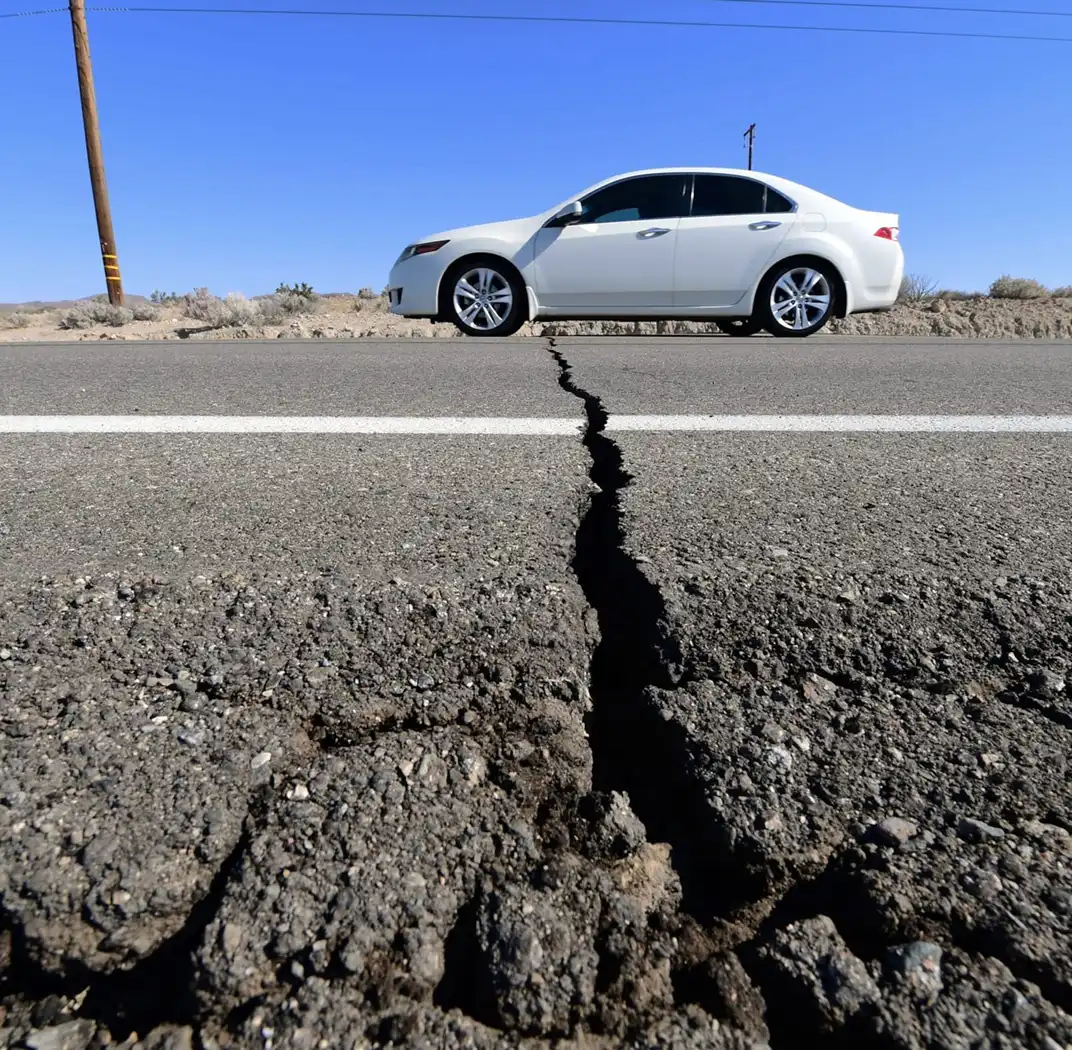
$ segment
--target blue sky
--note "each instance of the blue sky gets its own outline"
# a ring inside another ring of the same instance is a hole
[[[746,166],[741,133],[757,122],[755,165],[863,207],[900,212],[908,271],[930,275],[945,287],[979,290],[1004,271],[1054,284],[1072,284],[1072,81],[1067,72],[1072,45],[755,30],[429,22],[362,19],[91,13],[89,25],[107,172],[126,290],[270,292],[279,282],[307,281],[323,292],[383,286],[397,251],[413,238],[457,225],[531,214],[608,175],[635,168],[683,164]],[[80,120],[69,20],[62,15],[0,20],[0,192],[0,302],[90,295],[103,288]],[[696,0],[511,0],[289,0],[317,8],[497,12],[964,30],[1072,37],[1072,19],[817,9]],[[22,9],[25,0],[0,0],[0,12]]]

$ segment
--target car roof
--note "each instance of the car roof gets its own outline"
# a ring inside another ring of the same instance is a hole
[[[640,169],[616,174],[603,179],[587,187],[578,194],[574,195],[571,200],[587,195],[604,186],[621,180],[648,175],[689,173],[720,174],[737,176],[759,180],[784,191],[800,203],[802,197],[822,198],[832,204],[841,203],[807,186],[774,174],[748,169],[725,167],[701,166],[680,166]]]

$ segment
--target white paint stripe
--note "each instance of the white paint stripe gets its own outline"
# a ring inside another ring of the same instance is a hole
[[[36,433],[41,434],[114,433],[323,434],[390,434],[397,435],[452,434],[504,435],[578,435],[584,427],[583,418],[445,417],[393,417],[205,416],[165,416],[143,415],[113,416],[56,416],[0,416],[0,433]]]
[[[374,416],[356,417],[320,416],[172,416],[142,415],[81,415],[0,416],[0,433],[13,434],[185,434],[274,434],[497,435],[578,435],[585,425],[581,417],[428,417]],[[895,432],[918,433],[1072,433],[1072,416],[885,415],[611,415],[606,428],[608,432]]]
[[[1013,432],[1072,433],[1072,416],[899,415],[680,415],[674,416],[614,415],[609,417],[606,431],[769,432],[898,432],[921,433],[992,433]]]

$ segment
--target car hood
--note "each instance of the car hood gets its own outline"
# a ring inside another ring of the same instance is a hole
[[[474,239],[481,238],[510,241],[520,239],[524,240],[538,229],[544,220],[542,215],[467,226],[439,232],[420,239],[424,241]]]

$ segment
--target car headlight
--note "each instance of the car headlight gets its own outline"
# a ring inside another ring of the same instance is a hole
[[[400,262],[417,255],[422,255],[431,253],[437,251],[449,242],[448,240],[433,241],[417,243],[406,247],[400,256],[398,261]]]

